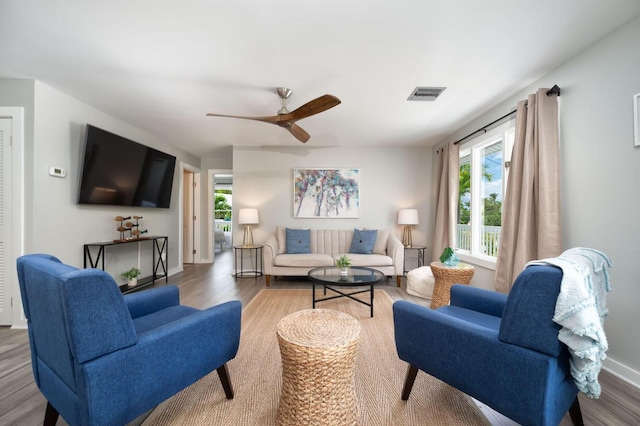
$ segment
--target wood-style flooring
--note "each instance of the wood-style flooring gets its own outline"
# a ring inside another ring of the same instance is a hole
[[[32,373],[27,330],[12,330],[8,327],[0,327],[0,425],[18,425],[25,426],[42,424],[46,402],[35,384]],[[182,303],[199,308],[206,308],[230,300],[240,300],[246,305],[265,285],[265,277],[236,279],[232,275],[233,262],[231,249],[216,253],[216,264],[186,265],[184,271],[170,277],[169,282],[179,285]],[[584,419],[586,425],[640,425],[640,390],[603,370],[599,377],[602,388],[601,399],[592,400],[580,395],[580,402]],[[405,299],[425,306],[427,301],[407,295],[404,287],[396,288],[396,280],[393,278],[380,285],[394,300]],[[279,278],[271,280],[270,288],[311,288],[310,283],[303,278]],[[478,404],[493,425],[503,426],[516,424],[482,404]],[[560,425],[571,425],[568,414]],[[58,425],[67,424],[60,418]]]

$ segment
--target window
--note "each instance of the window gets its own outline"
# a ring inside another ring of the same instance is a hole
[[[460,150],[460,179],[456,244],[457,253],[463,257],[473,257],[474,261],[490,267],[494,265],[498,253],[500,232],[502,221],[502,206],[503,196],[505,192],[508,169],[505,165],[505,159],[510,158],[514,135],[513,121],[502,125],[462,146]]]

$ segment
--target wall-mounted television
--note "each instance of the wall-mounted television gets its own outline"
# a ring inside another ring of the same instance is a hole
[[[87,125],[85,137],[84,154],[78,201],[79,204],[108,205],[143,207],[169,208],[170,204],[176,157],[146,146],[91,125]]]

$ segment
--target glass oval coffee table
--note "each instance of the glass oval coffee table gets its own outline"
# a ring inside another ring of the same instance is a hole
[[[315,310],[316,303],[329,300],[345,297],[370,307],[370,314],[373,318],[374,285],[384,279],[384,274],[377,270],[365,267],[350,267],[347,276],[340,275],[340,268],[334,267],[319,267],[309,271],[308,277],[312,283],[312,306]],[[323,291],[323,295],[327,296],[327,289],[338,295],[319,298],[316,297],[316,284],[322,285]],[[369,292],[369,303],[353,296]],[[364,289],[356,289],[352,291],[346,287],[367,287]]]

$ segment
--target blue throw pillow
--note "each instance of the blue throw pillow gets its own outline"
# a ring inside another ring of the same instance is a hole
[[[348,253],[367,254],[372,254],[377,235],[377,230],[362,230],[354,229],[354,233],[350,248]]]
[[[286,228],[286,254],[310,253],[310,229],[292,229]]]

